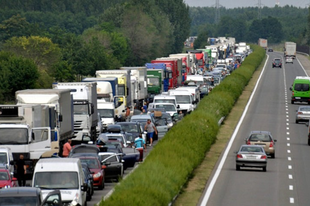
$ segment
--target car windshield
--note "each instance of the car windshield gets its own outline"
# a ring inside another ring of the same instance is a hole
[[[28,142],[28,130],[25,128],[0,128],[0,144],[27,144]]]
[[[6,197],[1,197],[0,200],[0,206],[35,206],[40,205],[39,200],[36,196],[23,196],[17,195],[16,197],[12,196]]]
[[[7,164],[7,153],[0,153],[0,164]]]
[[[9,176],[7,172],[0,172],[0,180],[9,180]]]
[[[270,142],[271,140],[270,136],[267,134],[252,134],[249,139],[251,141],[257,141]]]
[[[260,147],[252,147],[248,146],[246,147],[242,147],[241,150],[243,152],[263,152],[262,148]]]
[[[174,105],[166,105],[162,104],[164,105],[156,105],[156,108],[163,108],[167,111],[176,111],[176,109]]]
[[[121,124],[121,127],[123,131],[130,133],[132,132],[137,133],[139,132],[138,126],[133,124],[132,124],[125,125],[127,124]]]
[[[176,103],[175,99],[155,99],[155,103],[169,103],[176,104]]]
[[[275,59],[274,62],[276,63],[280,63],[282,61],[279,59]]]
[[[168,122],[164,119],[156,119],[156,124],[157,122],[158,126],[165,126],[167,123]]]
[[[114,118],[114,109],[98,109],[98,111],[100,115],[101,118]]]
[[[98,161],[94,158],[80,158],[81,162],[82,163],[86,163],[90,170],[91,169],[98,169],[99,167]]]
[[[158,78],[154,77],[148,77],[147,80],[147,85],[150,86],[159,86],[159,78],[157,77]]]
[[[180,104],[190,104],[192,103],[191,99],[191,95],[175,95],[176,97],[177,103]]]
[[[50,189],[78,189],[79,187],[79,183],[78,176],[77,172],[64,172],[58,171],[60,172],[53,172],[50,171],[46,172],[39,172],[35,173],[34,182],[34,186],[39,188]]]
[[[302,111],[310,111],[310,107],[300,107],[299,110]],[[0,153],[0,155],[1,155],[1,154]]]
[[[300,84],[296,83],[294,87],[294,90],[299,91],[309,91],[309,84]]]

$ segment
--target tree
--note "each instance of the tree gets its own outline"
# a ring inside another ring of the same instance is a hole
[[[257,42],[259,38],[267,38],[264,36],[262,36],[262,32],[264,29],[263,25],[262,24],[261,20],[254,20],[251,24],[248,30],[247,39],[248,42]]]
[[[200,33],[194,43],[194,49],[205,48],[206,45],[208,45],[208,32],[206,31],[201,33]]]

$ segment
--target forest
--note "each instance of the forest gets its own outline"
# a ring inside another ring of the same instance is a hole
[[[182,51],[185,39],[190,35],[190,28],[189,7],[181,0],[112,0],[19,0],[0,0],[0,73],[0,103],[14,100],[15,91],[20,89],[43,88],[51,88],[52,83],[56,81],[80,81],[83,76],[93,76],[96,70],[115,69],[121,66],[142,66],[147,62],[155,58]]]
[[[219,8],[220,20],[217,24],[215,21],[215,13],[216,11],[214,7],[190,7],[189,11],[191,19],[191,36],[211,36],[215,37],[222,36],[228,36],[235,37],[237,41],[244,41],[253,43],[257,42],[258,38],[267,38],[269,43],[279,43],[283,41],[293,41],[303,45],[307,42],[305,40],[308,29],[308,15],[309,13],[308,8],[300,8],[287,5],[283,7],[276,6],[274,7],[264,7],[259,10],[258,7],[252,7],[228,9],[223,7]]]

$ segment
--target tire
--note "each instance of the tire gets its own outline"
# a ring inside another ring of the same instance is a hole
[[[308,100],[308,105],[310,105],[310,102]]]
[[[98,187],[99,190],[103,190],[105,186],[104,179],[102,180],[102,184],[99,186]]]
[[[275,158],[275,153],[271,154],[270,153],[271,158]]]
[[[308,140],[308,144],[310,147],[310,137]]]
[[[262,171],[266,172],[267,171],[266,166],[261,168],[264,170]]]
[[[294,104],[294,102],[295,101],[291,100],[291,104]]]
[[[295,122],[297,124],[300,122],[296,119]]]
[[[86,201],[90,201],[92,199],[92,195],[91,194],[87,195],[86,200]]]
[[[236,165],[236,170],[239,171],[240,170],[240,166],[238,165]]]

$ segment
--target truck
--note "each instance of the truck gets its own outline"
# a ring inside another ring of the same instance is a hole
[[[172,71],[172,78],[170,79],[172,88],[174,88],[182,84],[182,63],[180,59],[174,58],[164,57],[160,57],[162,58],[157,58],[156,60],[152,60],[151,63],[166,63],[166,67],[170,67]]]
[[[169,57],[172,58],[180,58],[182,62],[183,79],[182,80],[183,82],[186,81],[186,76],[192,74],[190,73],[194,72],[193,66],[193,62],[191,61],[190,56],[188,53],[179,53],[177,54],[170,54]]]
[[[103,99],[107,102],[113,102],[114,100],[115,87],[113,88],[111,83],[104,78],[85,78],[81,81],[84,82],[96,82],[97,84],[97,99]]]
[[[120,70],[130,70],[131,78],[131,84],[132,82],[131,89],[133,102],[135,103],[135,107],[140,108],[142,107],[148,95],[147,90],[147,68],[145,67],[120,67]]]
[[[114,124],[115,122],[115,106],[113,102],[104,102],[106,101],[102,99],[98,99],[97,102],[97,107],[100,120],[101,118],[102,128],[104,132],[108,126]]]
[[[284,52],[284,56],[285,58],[290,57],[294,59],[296,58],[296,43],[292,42],[285,42]]]
[[[190,54],[195,54],[196,58],[197,66],[197,72],[203,71],[204,69],[205,63],[205,59],[204,54],[202,50],[187,50],[186,52]]]
[[[236,53],[243,54],[245,54],[246,56],[247,52],[247,46],[245,42],[239,42],[238,47],[236,50]]]
[[[267,39],[259,38],[258,41],[258,45],[265,49],[266,50],[268,46],[268,44]]]
[[[97,133],[96,128],[98,123],[97,102],[97,82],[55,82],[52,86],[54,90],[63,89],[69,89],[73,98],[73,103],[74,111],[73,109],[74,119],[74,136],[75,136],[72,140],[72,145],[77,144],[82,142],[84,135],[90,136],[92,141],[95,141],[97,137]]]
[[[125,117],[125,110],[127,106],[131,106],[133,105],[133,101],[131,95],[131,81],[130,76],[131,76],[130,72],[132,71],[128,70],[97,70],[96,73],[96,77],[99,78],[117,78],[118,82],[118,94],[113,98],[117,98],[116,104],[118,104],[115,106],[117,113],[116,115],[120,116],[121,118]]]
[[[156,64],[160,63],[165,64],[166,70],[168,72],[169,76],[169,85],[168,90],[172,88],[178,87],[177,86],[177,68],[174,66],[175,62],[166,60],[152,60],[151,62],[152,64]]]

